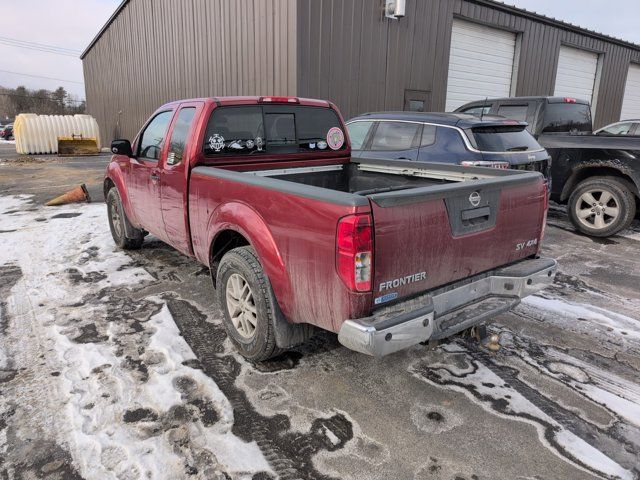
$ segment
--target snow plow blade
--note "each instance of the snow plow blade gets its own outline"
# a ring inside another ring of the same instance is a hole
[[[99,150],[97,140],[96,138],[85,138],[81,136],[74,136],[68,137],[58,137],[58,156],[75,156],[96,155],[100,153]]]

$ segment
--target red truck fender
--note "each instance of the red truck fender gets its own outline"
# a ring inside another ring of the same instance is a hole
[[[212,250],[219,235],[226,231],[232,230],[239,234],[253,247],[270,282],[277,301],[284,315],[289,319],[291,310],[290,303],[292,296],[291,286],[284,262],[271,233],[264,219],[252,208],[246,204],[239,202],[231,202],[220,205],[212,212],[207,225],[209,252],[207,263],[211,269],[211,259],[218,253]]]
[[[110,189],[115,186],[117,189],[121,199],[123,207],[127,217],[132,224],[137,227],[137,221],[134,215],[127,189],[125,185],[124,175],[118,162],[113,160],[112,160],[107,167],[105,178],[103,185],[103,189],[105,200]]]

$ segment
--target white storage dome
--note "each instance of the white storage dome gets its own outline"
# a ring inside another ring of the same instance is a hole
[[[21,114],[16,117],[14,124],[14,134],[17,154],[56,154],[58,149],[58,137],[64,137],[81,136],[86,139],[95,139],[99,150],[100,148],[100,140],[98,124],[92,116],[79,114],[75,115],[51,115]]]

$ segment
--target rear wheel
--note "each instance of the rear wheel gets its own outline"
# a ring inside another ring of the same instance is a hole
[[[275,333],[275,322],[287,320],[277,318],[280,314],[269,282],[252,248],[245,246],[231,250],[224,255],[220,262],[217,273],[217,287],[218,299],[223,311],[225,328],[230,339],[239,352],[247,359],[254,362],[264,361],[283,352],[276,344]]]
[[[107,204],[109,223],[112,236],[116,245],[123,249],[139,249],[144,241],[144,231],[133,227],[130,223],[123,208],[120,196],[117,188],[113,187],[109,191],[106,198]]]
[[[576,228],[585,234],[598,237],[606,237],[612,235],[629,226],[635,216],[636,208],[635,199],[633,194],[624,182],[614,177],[593,177],[579,183],[569,198],[568,210],[570,219]]]

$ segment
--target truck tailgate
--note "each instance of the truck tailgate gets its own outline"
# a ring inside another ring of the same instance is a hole
[[[369,196],[373,216],[374,234],[374,254],[373,302],[377,305],[403,298],[514,262],[537,253],[541,240],[547,203],[547,193],[543,177],[538,173],[515,173],[510,175],[471,180],[394,192],[377,193]]]

